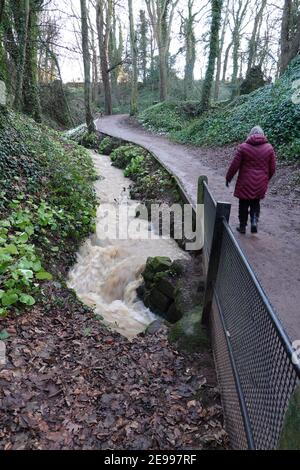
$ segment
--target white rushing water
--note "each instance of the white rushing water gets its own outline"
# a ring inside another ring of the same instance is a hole
[[[100,200],[97,217],[97,233],[88,239],[81,248],[78,254],[77,263],[71,271],[69,276],[68,285],[77,292],[78,297],[86,304],[95,309],[95,313],[103,317],[106,325],[130,339],[144,331],[146,327],[156,319],[155,315],[151,313],[137,297],[136,290],[142,283],[142,274],[148,257],[159,256],[167,256],[174,260],[189,257],[178,246],[174,240],[159,237],[155,240],[149,239],[149,230],[154,230],[146,220],[142,221],[140,230],[145,239],[131,240],[103,239],[103,219],[109,203],[113,214],[120,205],[129,204],[133,209],[132,214],[129,218],[129,223],[135,220],[135,210],[139,207],[139,202],[129,200],[128,191],[130,180],[124,177],[122,171],[112,167],[109,157],[92,154],[96,170],[100,177],[95,186],[97,194]]]

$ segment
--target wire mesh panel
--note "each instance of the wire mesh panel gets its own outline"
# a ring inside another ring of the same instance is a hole
[[[204,181],[204,241],[204,252],[206,259],[207,264],[210,256],[215,224],[216,212],[216,207],[217,205],[206,183]]]
[[[252,437],[255,449],[276,449],[290,397],[299,381],[300,374],[299,367],[293,364],[291,358],[292,352],[290,343],[249,265],[238,245],[227,223],[224,220],[221,255],[215,288],[216,304],[211,317],[213,331],[215,355],[223,397],[228,432],[235,448],[245,448],[245,435],[247,430]],[[235,377],[235,387],[239,396],[239,402],[243,401],[245,408],[242,412],[244,425],[237,413],[237,402],[231,374]],[[228,346],[232,355],[235,371],[233,371],[228,352]],[[249,429],[245,429],[245,417],[249,419]],[[241,387],[237,390],[237,381]]]
[[[217,373],[218,380],[225,420],[225,426],[230,438],[230,442],[231,448],[244,450],[248,449],[248,444],[240,403],[233,371],[227,344],[226,332],[223,326],[217,303],[214,300],[210,318],[210,327],[214,357]]]

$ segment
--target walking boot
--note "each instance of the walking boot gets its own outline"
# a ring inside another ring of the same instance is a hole
[[[241,234],[245,235],[246,233],[246,226],[240,224],[237,228],[237,231]]]
[[[258,232],[258,219],[255,215],[251,221],[251,233],[253,234],[257,234]]]

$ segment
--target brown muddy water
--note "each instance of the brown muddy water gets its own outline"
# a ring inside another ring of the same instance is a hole
[[[146,329],[157,317],[137,298],[136,290],[143,282],[141,274],[143,271],[148,257],[166,256],[172,259],[186,259],[190,256],[180,249],[174,240],[158,236],[154,227],[145,220],[139,220],[139,239],[115,239],[113,231],[105,234],[105,223],[108,215],[115,215],[120,209],[129,208],[128,224],[136,223],[136,212],[141,203],[130,199],[129,192],[130,180],[124,176],[122,171],[111,166],[111,162],[109,157],[92,153],[94,164],[100,179],[94,184],[100,203],[97,214],[97,222],[96,233],[87,240],[79,251],[76,264],[69,274],[68,286],[75,290],[82,302],[95,309],[95,313],[101,316],[108,327],[131,339]],[[118,217],[119,223],[128,225]],[[156,235],[155,239],[149,239],[152,234]]]

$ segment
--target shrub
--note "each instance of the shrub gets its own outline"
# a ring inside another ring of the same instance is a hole
[[[132,179],[138,176],[141,176],[141,173],[143,173],[143,170],[144,156],[136,156],[138,157],[134,157],[124,170],[124,175],[127,177],[131,177]]]
[[[98,134],[96,132],[92,133],[86,132],[83,136],[79,142],[80,144],[86,148],[96,150],[99,148],[100,139]]]
[[[163,102],[155,105],[147,109],[147,110],[140,114],[139,119],[140,122],[150,129],[159,132],[166,133],[172,131],[180,130],[186,123],[187,115],[184,113],[180,104],[173,102]]]
[[[147,151],[137,146],[133,145],[123,145],[114,150],[111,154],[111,158],[113,166],[118,167],[116,168],[124,169],[130,164],[133,159],[142,157],[146,155]]]
[[[112,152],[116,149],[122,145],[122,141],[121,141],[118,139],[109,137],[105,137],[101,142],[99,148],[99,153],[103,155],[111,155]]]

